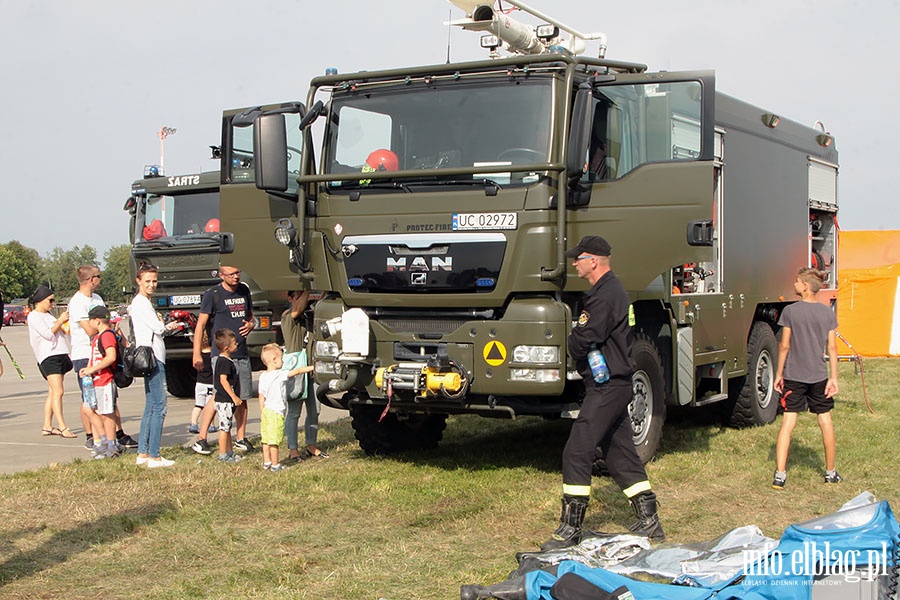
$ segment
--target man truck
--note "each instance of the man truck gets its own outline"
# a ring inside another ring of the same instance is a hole
[[[174,333],[164,337],[166,348],[166,375],[168,392],[178,397],[193,397],[196,371],[192,365],[193,331],[203,292],[220,282],[218,271],[220,264],[231,264],[243,270],[241,280],[251,288],[256,326],[248,338],[248,347],[253,357],[258,357],[263,344],[276,341],[277,328],[273,327],[273,307],[286,307],[285,291],[263,291],[253,278],[253,270],[233,261],[234,235],[219,226],[219,203],[220,171],[166,177],[155,167],[148,167],[143,178],[132,183],[132,191],[123,208],[131,215],[129,227],[131,247],[130,268],[133,282],[140,261],[150,262],[159,269],[159,286],[151,301],[165,319],[178,321],[182,326]]]
[[[584,389],[565,344],[587,285],[575,276],[563,253],[584,235],[601,235],[611,243],[613,269],[632,297],[635,320],[633,399],[629,409],[636,447],[645,462],[657,452],[667,408],[720,404],[733,426],[770,423],[776,416],[777,318],[795,298],[792,285],[799,267],[813,265],[829,272],[822,302],[836,299],[838,153],[824,126],[808,127],[717,91],[714,71],[652,72],[643,64],[606,59],[603,35],[587,36],[532,10],[549,23],[530,28],[489,5],[475,6],[458,25],[487,31],[481,42],[493,57],[483,60],[341,74],[332,72],[312,80],[306,101],[228,111],[224,117],[223,153],[240,155],[223,163],[222,216],[259,276],[286,289],[296,285],[325,292],[316,305],[311,347],[318,395],[323,403],[349,411],[359,444],[369,454],[436,446],[449,415],[574,417]],[[598,57],[581,55],[585,37],[602,40]],[[251,198],[256,187],[268,191],[268,201]],[[314,154],[314,129],[322,131],[318,155]],[[503,44],[511,55],[497,57]]]

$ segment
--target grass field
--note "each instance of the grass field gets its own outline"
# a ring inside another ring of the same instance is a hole
[[[454,416],[438,449],[391,458],[367,458],[358,448],[347,420],[322,427],[320,441],[333,458],[310,460],[277,475],[262,471],[260,452],[233,466],[177,448],[164,453],[178,461],[174,468],[149,471],[133,465],[133,454],[122,460],[75,463],[2,477],[0,486],[0,598],[239,598],[382,599],[457,598],[461,583],[496,584],[516,567],[515,552],[536,549],[557,524],[561,481],[558,465],[570,422],[523,419],[513,422]],[[834,415],[838,442],[838,468],[846,481],[826,486],[822,480],[823,461],[818,427],[810,414],[800,418],[790,453],[787,488],[780,493],[770,489],[778,424],[740,431],[721,427],[711,411],[670,414],[659,456],[647,468],[661,503],[660,512],[670,543],[706,540],[740,525],[757,524],[767,536],[778,538],[787,524],[830,513],[864,490],[895,504],[900,500],[900,484],[896,478],[900,361],[871,359],[864,362],[868,396],[876,414],[868,413],[853,364],[841,364],[841,390]],[[623,530],[632,518],[626,501],[610,478],[595,478],[586,527],[608,531]]]

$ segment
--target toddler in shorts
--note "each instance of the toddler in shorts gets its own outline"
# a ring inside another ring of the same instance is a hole
[[[289,371],[283,370],[283,351],[277,344],[271,343],[263,347],[260,357],[267,369],[259,378],[259,398],[261,414],[261,435],[263,458],[263,469],[277,472],[281,470],[278,455],[278,447],[284,436],[284,430],[286,406],[286,383],[288,379],[313,370],[313,366],[298,367]]]

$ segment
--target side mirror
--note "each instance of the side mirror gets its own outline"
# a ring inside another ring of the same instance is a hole
[[[576,93],[572,114],[567,150],[566,168],[568,177],[570,181],[579,179],[584,171],[584,165],[591,133],[591,108],[593,96],[592,86],[588,83],[582,83]]]
[[[319,117],[324,113],[324,103],[319,99],[311,108],[307,114],[303,116],[298,126],[301,131],[305,129]]]
[[[263,190],[285,192],[288,188],[288,156],[285,118],[283,114],[266,114],[256,118],[254,123],[253,140],[253,147],[256,187]]]

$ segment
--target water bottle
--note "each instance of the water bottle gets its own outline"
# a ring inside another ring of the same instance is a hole
[[[97,406],[95,391],[93,383],[93,379],[91,375],[86,375],[82,377],[82,393],[84,402],[93,408]]]
[[[590,366],[593,378],[598,383],[604,383],[609,379],[610,375],[608,366],[602,353],[594,346],[588,353],[588,362]]]

